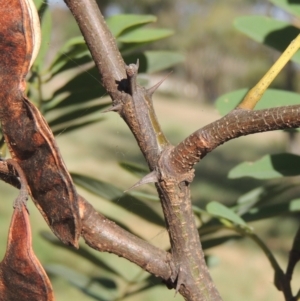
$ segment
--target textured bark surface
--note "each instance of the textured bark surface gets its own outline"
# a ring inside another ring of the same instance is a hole
[[[139,183],[154,181],[161,201],[171,245],[170,253],[157,248],[129,233],[95,211],[93,207],[81,197],[77,195],[69,174],[61,158],[50,129],[38,110],[23,96],[25,85],[24,78],[30,65],[34,42],[32,26],[24,8],[27,1],[14,0],[7,4],[5,0],[0,0],[0,15],[10,14],[18,17],[11,19],[5,17],[0,20],[0,54],[4,57],[0,62],[0,109],[3,131],[13,157],[19,164],[26,176],[34,201],[56,235],[64,242],[77,246],[78,237],[81,234],[89,246],[99,251],[112,252],[133,262],[152,274],[162,278],[169,288],[174,288],[189,301],[218,301],[222,300],[210,276],[204,257],[191,205],[190,186],[194,176],[193,166],[208,153],[224,142],[241,136],[259,132],[300,126],[299,106],[294,106],[257,111],[241,109],[235,109],[224,117],[198,130],[175,147],[170,144],[162,132],[153,107],[152,96],[158,85],[148,90],[137,84],[138,64],[125,65],[117,47],[116,42],[109,30],[94,0],[65,0],[80,28],[101,76],[102,82],[112,99],[111,111],[117,112],[124,120],[134,135],[151,171],[150,175]],[[6,162],[0,161],[0,177],[16,187],[20,187],[20,183],[16,177],[16,173],[7,166]],[[279,284],[289,284],[284,278]]]
[[[218,146],[232,139],[251,134],[289,128],[296,128],[300,126],[300,105],[294,105],[261,110],[255,110],[235,109],[222,118],[200,129],[192,134],[172,150],[170,158],[170,168],[179,173],[185,173],[191,170],[196,163],[208,153],[213,150]]]
[[[111,111],[117,111],[127,124],[135,137],[140,148],[151,170],[155,172],[158,192],[160,197],[172,248],[168,257],[169,267],[172,272],[167,282],[169,287],[173,287],[178,291],[188,300],[206,301],[211,300],[217,301],[221,299],[209,275],[205,262],[191,206],[189,183],[191,179],[191,173],[183,174],[174,174],[167,166],[163,156],[162,164],[158,164],[161,157],[171,148],[160,127],[153,108],[152,97],[156,87],[147,90],[137,84],[137,77],[138,65],[132,64],[126,67],[119,57],[119,51],[111,39],[111,35],[107,33],[108,29],[102,18],[93,22],[88,21],[91,8],[96,9],[94,1],[65,0],[76,20],[91,52],[102,78],[104,87],[108,87],[108,91],[112,98],[113,104]],[[110,50],[109,56],[100,55],[98,47],[102,47]],[[116,74],[124,76],[120,81],[120,86],[112,85],[116,80]],[[96,36],[90,32],[97,33],[105,33]],[[87,28],[87,21],[90,26]]]

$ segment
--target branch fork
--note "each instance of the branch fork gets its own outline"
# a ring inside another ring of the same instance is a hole
[[[48,145],[42,149],[50,150],[51,157],[59,171],[64,170],[69,190],[73,192],[66,206],[73,210],[75,228],[73,236],[64,241],[76,245],[80,233],[89,246],[100,251],[112,252],[137,264],[151,273],[162,278],[169,286],[174,288],[188,301],[218,301],[222,300],[210,276],[204,257],[192,209],[189,185],[194,177],[194,164],[219,145],[231,139],[260,131],[267,131],[291,127],[298,127],[300,123],[300,106],[291,106],[280,110],[272,109],[257,111],[249,110],[249,105],[234,110],[226,116],[195,132],[175,147],[170,145],[159,124],[153,106],[152,95],[162,82],[149,89],[142,87],[137,83],[138,63],[126,66],[114,40],[94,0],[65,0],[80,28],[101,76],[103,84],[113,101],[113,107],[105,111],[117,111],[125,121],[135,137],[151,171],[148,175],[132,187],[133,188],[145,183],[155,182],[162,206],[171,243],[171,254],[156,248],[122,229],[96,211],[89,203],[76,193],[60,158],[50,131],[42,117],[23,96],[19,99],[21,108],[18,113],[17,120],[21,120],[20,113],[27,111],[41,135],[33,141],[36,145],[28,144],[35,150],[41,145]],[[8,169],[5,174],[6,163],[0,160],[0,176],[4,175],[10,179],[14,177]],[[22,165],[22,156],[18,159],[20,152],[17,148],[13,152],[25,173],[31,170],[26,164]],[[25,52],[25,64],[21,74],[22,80],[28,71],[29,61]],[[6,140],[15,142],[18,138],[10,139],[9,133],[14,124],[7,128]],[[12,122],[12,118],[6,117],[3,124]],[[11,182],[16,186],[21,183],[15,180]],[[18,49],[24,54],[23,46]],[[31,191],[35,185],[30,184]]]

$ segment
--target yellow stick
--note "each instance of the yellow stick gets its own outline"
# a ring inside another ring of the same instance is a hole
[[[286,64],[297,51],[300,47],[300,33],[290,44],[274,64],[258,83],[249,91],[237,108],[248,109],[253,109],[261,98],[263,94],[278,74]]]

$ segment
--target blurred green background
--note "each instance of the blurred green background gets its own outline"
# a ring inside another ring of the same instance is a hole
[[[178,50],[185,56],[184,62],[171,68],[173,72],[166,80],[154,98],[157,114],[167,138],[175,145],[192,132],[220,117],[214,103],[219,96],[236,89],[253,86],[270,67],[278,56],[277,52],[253,41],[235,29],[233,23],[234,19],[242,15],[266,15],[298,24],[299,19],[294,18],[267,1],[247,1],[229,0],[225,1],[167,0],[129,0],[125,3],[118,1],[98,1],[105,16],[121,13],[152,14],[159,18],[153,26],[173,29],[175,35],[150,45],[147,49]],[[132,264],[111,254],[102,254],[92,251],[89,252],[107,264],[114,272],[108,271],[75,254],[51,244],[40,235],[41,231],[49,231],[43,219],[35,207],[29,202],[29,208],[33,234],[33,246],[37,256],[49,272],[57,300],[101,300],[87,293],[84,288],[101,290],[101,285],[106,284],[105,292],[107,300],[182,300],[182,296],[176,295],[162,284],[133,295],[129,294],[137,289],[136,278],[146,278],[147,274]],[[125,191],[139,179],[121,168],[118,162],[127,161],[146,165],[130,132],[120,117],[112,113],[97,115],[103,121],[63,135],[57,134],[57,141],[67,166],[71,172],[84,174],[114,184]],[[279,131],[240,138],[225,144],[207,156],[196,168],[196,177],[192,185],[193,203],[202,208],[210,201],[217,201],[227,205],[233,205],[238,197],[266,182],[251,178],[227,179],[228,172],[239,163],[245,161],[254,161],[269,153],[274,154],[290,150],[299,153],[299,149],[284,132]],[[273,271],[263,253],[249,240],[243,239],[238,241],[230,241],[208,251],[212,276],[224,300],[283,301],[283,295],[273,286]],[[169,248],[168,237],[165,229],[132,213],[130,202],[120,206],[90,193],[78,186],[78,191],[102,213],[108,217],[124,223],[129,229],[158,247]],[[282,216],[250,224],[274,253],[280,263],[285,267],[292,240],[299,225],[299,216]],[[50,63],[67,39],[78,36],[80,32],[72,16],[61,1],[53,0],[50,5],[53,26],[51,36],[42,42],[47,49],[46,62]],[[17,194],[16,190],[0,181],[0,235],[2,242],[0,249],[0,258],[4,253],[13,201]],[[272,85],[273,88],[287,89],[299,92],[299,66],[291,62],[281,73]],[[48,98],[73,75],[72,71],[67,71],[43,87],[43,92]],[[294,178],[268,181],[268,185],[280,186],[300,179]],[[161,78],[166,74],[156,74],[143,78],[148,86]],[[147,185],[137,191],[156,194],[153,185]],[[299,289],[300,273],[299,266],[292,284]],[[298,198],[300,188],[296,187],[288,192]],[[158,203],[152,205],[155,211],[162,214]],[[98,79],[91,75],[89,80],[98,84]],[[108,100],[104,94],[98,101],[103,102]],[[115,283],[108,282],[114,274]],[[285,196],[278,194],[278,199]],[[117,201],[122,202],[122,197]]]

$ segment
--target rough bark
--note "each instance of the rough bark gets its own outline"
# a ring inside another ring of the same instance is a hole
[[[300,126],[299,106],[294,106],[257,111],[239,109],[235,109],[224,117],[208,125],[192,134],[177,146],[172,146],[165,137],[160,127],[153,108],[152,97],[157,86],[147,90],[136,83],[138,66],[134,64],[126,66],[117,48],[115,40],[109,31],[101,14],[94,0],[65,0],[80,28],[101,76],[102,82],[112,99],[112,111],[119,113],[131,130],[152,172],[151,180],[155,182],[161,202],[170,239],[171,247],[171,253],[163,251],[136,237],[95,211],[89,203],[79,196],[78,201],[79,212],[82,224],[82,235],[88,245],[97,250],[111,252],[129,260],[151,273],[163,279],[170,288],[175,288],[187,300],[194,301],[220,301],[221,298],[211,278],[205,262],[201,245],[191,206],[190,187],[194,174],[193,166],[208,153],[224,142],[245,135],[259,132]],[[19,187],[19,183],[14,172],[8,169],[5,162],[0,161],[0,177],[14,186]],[[37,115],[31,107],[26,109],[33,115]],[[40,125],[36,122],[39,128],[47,132],[44,125]]]

